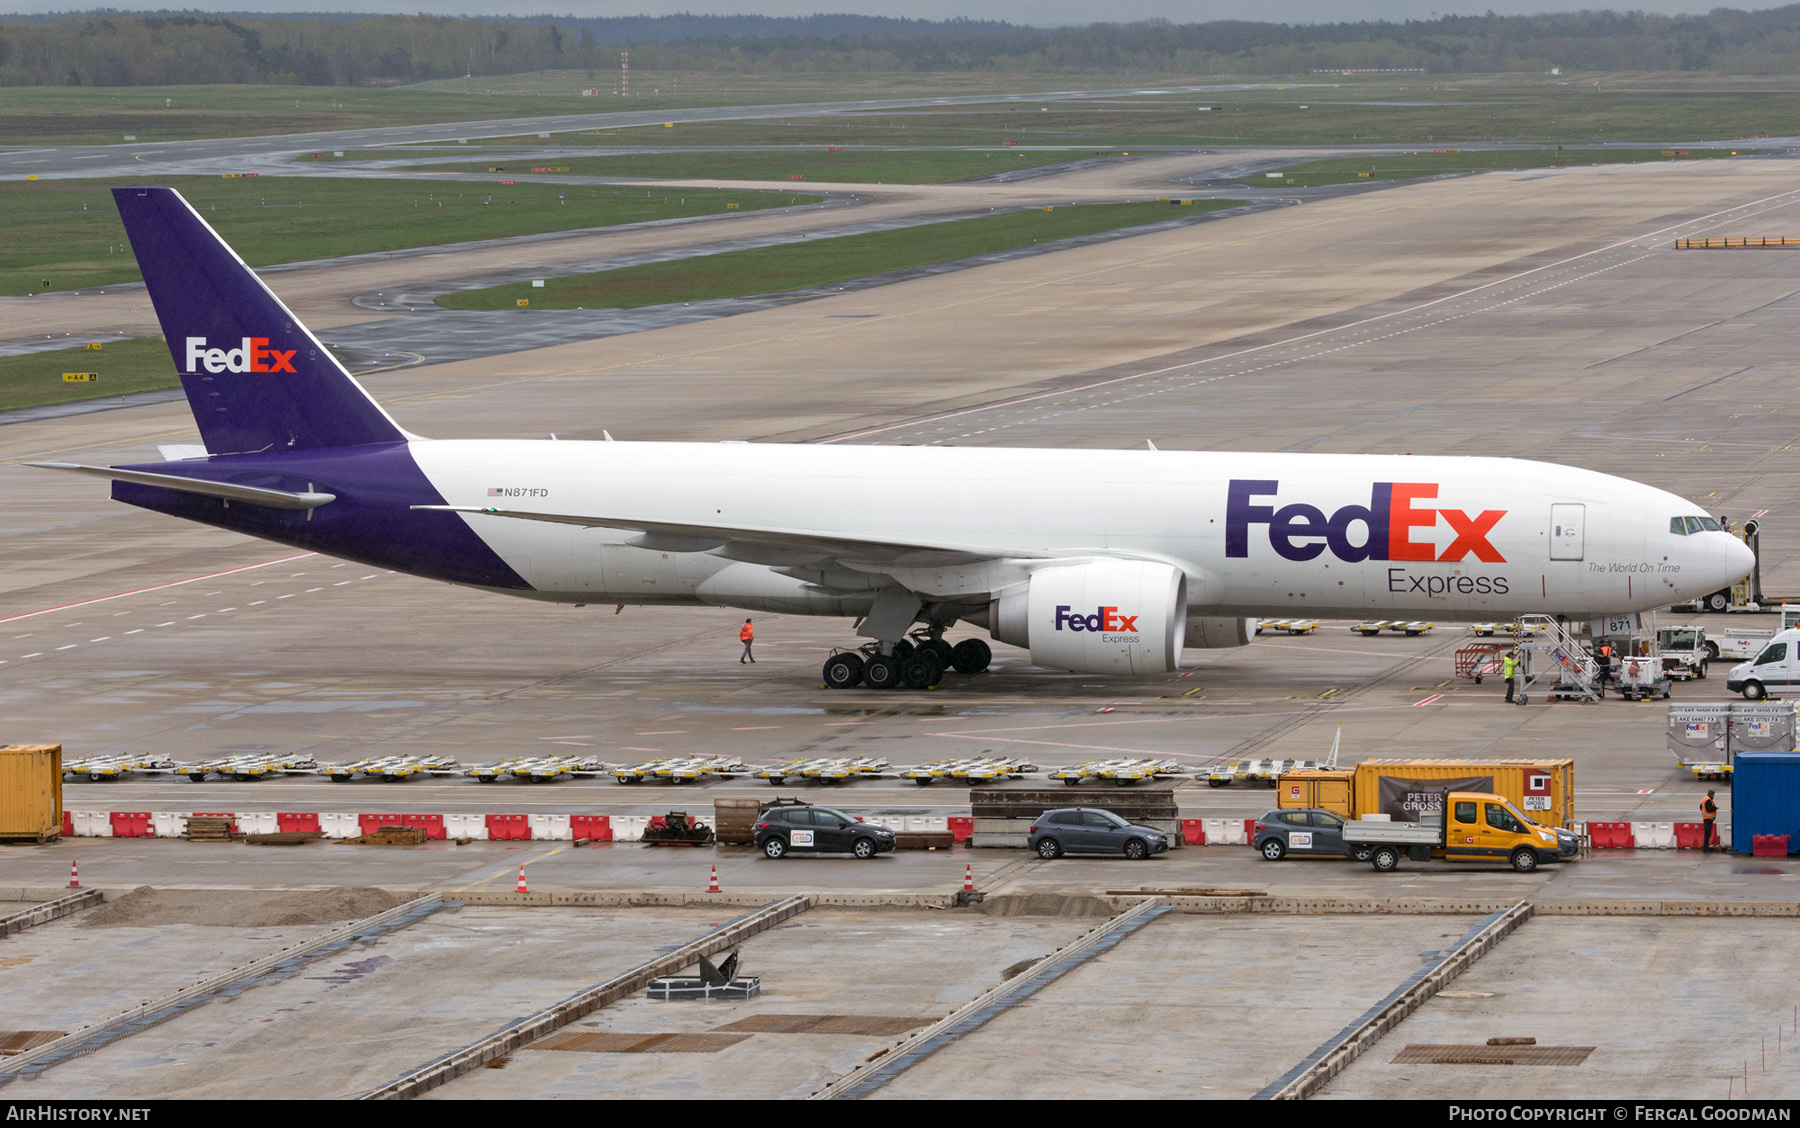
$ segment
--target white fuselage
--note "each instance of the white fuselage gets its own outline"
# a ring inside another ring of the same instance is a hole
[[[1496,458],[977,448],[469,440],[412,441],[412,456],[448,504],[613,519],[620,528],[594,528],[477,514],[462,519],[535,589],[525,595],[568,602],[695,603],[822,614],[864,614],[875,589],[895,581],[929,599],[983,599],[1050,562],[1120,556],[1171,563],[1186,574],[1189,615],[1419,616],[1482,619],[1537,612],[1585,616],[1646,610],[1715,591],[1748,573],[1750,552],[1727,532],[1671,533],[1670,519],[1703,511],[1673,494],[1612,476],[1545,463]],[[987,549],[983,559],[943,562],[922,551],[918,560],[869,565],[778,544],[726,545],[632,530],[632,520],[674,525],[784,530]]]

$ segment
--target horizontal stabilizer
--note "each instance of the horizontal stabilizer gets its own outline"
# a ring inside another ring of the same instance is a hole
[[[25,464],[34,467],[70,471],[115,480],[244,502],[274,508],[294,510],[314,509],[335,500],[337,496],[331,493],[286,491],[189,478],[182,476],[107,467],[55,462],[34,462]]]

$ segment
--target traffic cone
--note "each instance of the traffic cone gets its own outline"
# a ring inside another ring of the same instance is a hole
[[[71,866],[71,873],[68,887],[72,889],[76,889],[80,888],[77,862],[72,859]]]
[[[963,888],[963,892],[974,892],[975,888],[973,884],[972,875],[972,863],[966,863],[965,868],[965,882]]]
[[[517,893],[528,893],[529,891],[525,877],[524,866],[522,863],[519,867],[519,875],[516,890]]]
[[[711,866],[711,874],[708,892],[713,893],[717,893],[721,892],[718,881],[716,864]]]

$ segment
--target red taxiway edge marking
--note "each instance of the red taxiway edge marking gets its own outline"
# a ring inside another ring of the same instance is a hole
[[[0,619],[0,623],[11,622],[50,613],[59,612],[139,594],[147,593],[260,568],[313,556],[318,554],[308,552],[255,564],[119,593],[22,614]]]

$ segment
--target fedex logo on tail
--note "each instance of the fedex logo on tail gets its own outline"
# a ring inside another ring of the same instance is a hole
[[[1329,515],[1314,505],[1298,502],[1279,507],[1257,502],[1258,498],[1273,498],[1280,488],[1277,480],[1231,480],[1228,485],[1226,520],[1226,557],[1247,558],[1251,526],[1266,526],[1270,543],[1277,554],[1291,561],[1310,561],[1328,549],[1337,559],[1351,563],[1373,560],[1459,562],[1471,556],[1486,563],[1506,563],[1505,559],[1487,537],[1507,511],[1490,509],[1477,515],[1427,504],[1439,494],[1437,483],[1373,482],[1369,505],[1346,505]],[[1414,541],[1415,530],[1428,533],[1443,519],[1455,536],[1440,554],[1432,541]]]
[[[241,347],[235,349],[211,348],[204,337],[186,337],[186,372],[197,373],[203,370],[209,373],[297,373],[292,362],[297,350],[269,349],[269,339],[263,337],[241,338]]]

